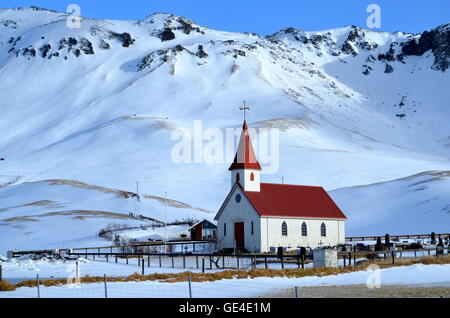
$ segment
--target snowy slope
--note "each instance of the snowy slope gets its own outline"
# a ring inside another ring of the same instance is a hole
[[[434,233],[449,233],[450,227],[450,203],[449,199],[450,187],[450,171],[430,171],[396,180],[368,185],[345,188],[332,191],[330,194],[340,207],[345,211],[348,218],[347,225],[348,230],[346,234],[352,236],[396,234],[405,234]]]
[[[0,229],[1,233],[0,248],[0,255],[5,255],[7,250],[59,248],[64,247],[102,246],[113,244],[101,238],[97,234],[101,229],[110,224],[125,225],[137,228],[138,233],[143,231],[138,227],[153,225],[152,221],[138,218],[139,214],[150,215],[155,219],[170,222],[192,219],[214,218],[214,213],[190,206],[183,203],[155,196],[137,195],[131,192],[105,188],[67,180],[49,180],[38,182],[26,183],[0,188]],[[122,231],[117,233],[124,237],[135,237],[130,233]],[[185,232],[186,228],[182,227],[177,233],[169,233],[173,236]],[[162,238],[165,233],[159,233]]]
[[[0,208],[16,205],[14,197],[23,196],[26,203],[35,202],[35,191],[20,188],[22,183],[56,179],[78,181],[96,186],[132,192],[139,180],[141,193],[163,197],[166,190],[170,199],[214,211],[218,209],[229,188],[228,162],[213,164],[196,163],[176,164],[171,159],[171,151],[176,142],[171,139],[172,132],[182,129],[193,130],[193,120],[202,119],[204,128],[215,127],[222,129],[241,126],[242,116],[238,109],[244,99],[251,108],[248,117],[251,127],[275,127],[280,129],[280,148],[279,169],[275,174],[263,175],[263,182],[280,182],[283,175],[286,183],[325,186],[328,190],[395,179],[430,170],[450,170],[449,85],[449,25],[443,25],[420,35],[377,32],[351,27],[315,32],[286,29],[269,36],[212,30],[180,17],[167,14],[155,14],[139,21],[118,21],[83,19],[80,29],[68,29],[66,14],[35,8],[0,9],[0,159],[0,177],[1,191],[13,191],[12,197],[0,194]],[[52,197],[53,187],[43,181],[39,187],[39,200],[81,201],[65,205],[67,209],[84,209],[128,213],[126,204],[116,205],[107,197],[94,202],[77,200],[71,189]],[[159,209],[140,209],[148,217],[160,218]],[[80,237],[93,235],[93,228],[80,233]],[[352,210],[351,202],[344,202],[345,210]],[[398,232],[410,232],[399,225]]]

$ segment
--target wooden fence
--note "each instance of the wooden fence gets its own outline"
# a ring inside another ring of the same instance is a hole
[[[411,234],[407,235],[389,235],[390,240],[399,241],[397,240],[404,239],[431,239],[431,234]],[[376,241],[380,237],[383,241],[385,238],[385,236],[354,236],[352,237],[346,237],[346,242],[363,241]],[[450,238],[450,233],[439,233],[441,234],[436,233],[435,236],[436,239],[440,238]]]
[[[384,260],[391,260],[394,265],[398,256],[402,259],[403,254],[410,253],[410,254],[414,253],[414,258],[425,256],[419,254],[426,254],[427,256],[431,256],[433,251],[436,257],[439,257],[440,255],[444,255],[446,249],[448,254],[450,254],[450,246],[445,247],[441,247],[420,249],[407,249],[395,250],[373,251],[360,251],[338,252],[338,259],[343,259],[343,266],[351,266],[353,260],[353,266],[356,266],[358,259],[365,258],[370,262],[376,259],[380,259],[380,254]]]
[[[142,273],[144,273],[144,268],[151,266],[153,259],[153,263],[157,262],[157,267],[163,267],[162,262],[163,259],[169,259],[171,262],[171,267],[175,269],[175,259],[182,260],[182,266],[179,267],[184,269],[189,268],[186,263],[187,258],[195,259],[195,269],[202,269],[203,273],[207,269],[240,269],[246,267],[248,263],[252,269],[256,269],[258,264],[264,264],[264,268],[268,269],[270,263],[279,263],[284,270],[286,264],[293,264],[298,268],[304,268],[307,262],[304,255],[286,255],[280,256],[272,254],[219,254],[215,253],[207,254],[192,254],[174,253],[170,254],[164,253],[152,253],[138,252],[134,253],[94,252],[71,252],[67,255],[83,257],[87,259],[97,260],[101,257],[107,262],[111,261],[118,263],[118,259],[124,259],[127,265],[131,259],[137,259],[137,263],[142,269]],[[231,267],[229,264],[235,264]]]

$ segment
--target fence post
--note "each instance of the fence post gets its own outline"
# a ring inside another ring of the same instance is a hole
[[[237,269],[241,268],[240,267],[239,260],[239,255],[237,255]]]
[[[39,274],[37,274],[37,298],[40,298],[40,285]]]
[[[297,258],[297,265],[299,269],[300,267],[300,255],[298,255]]]
[[[159,256],[159,267],[161,268],[162,267],[161,256],[160,254]]]
[[[0,283],[2,280],[2,262],[0,262]]]
[[[256,269],[257,267],[257,262],[255,254],[253,257],[253,268]]]
[[[353,265],[355,268],[356,264],[356,256],[354,253],[353,258]]]
[[[128,254],[126,254],[126,262],[127,266],[129,261],[128,260]]]
[[[392,264],[395,264],[395,251],[392,251]]]
[[[298,287],[296,286],[294,287],[295,293],[295,298],[299,298],[298,295]]]
[[[183,254],[183,269],[186,268],[186,263],[185,254]]]
[[[346,257],[347,256],[343,255],[343,266],[346,267]]]
[[[141,264],[142,274],[143,277],[145,274],[144,270],[145,266],[145,262],[143,257]]]
[[[264,257],[265,269],[268,269],[267,256]]]
[[[210,255],[209,259],[210,263],[209,261],[210,265],[210,270],[212,270],[212,256]]]
[[[202,258],[202,273],[205,273],[205,260],[206,259]]]
[[[199,266],[198,255],[194,256],[196,257],[196,268],[199,269]],[[195,244],[194,245],[195,247]]]
[[[191,281],[191,276],[188,276],[188,280],[189,294],[189,298],[192,298],[192,294]]]
[[[150,262],[151,258],[149,254],[147,257],[147,267],[151,268],[150,267]]]
[[[225,256],[226,255],[222,254],[222,267],[224,270],[225,266]]]
[[[107,289],[107,283],[106,274],[104,274],[104,288],[105,298],[108,298]]]
[[[116,254],[115,257],[115,263],[118,263],[118,258]]]
[[[138,258],[138,267],[142,266],[141,265],[141,260],[139,256]]]
[[[303,253],[301,256],[301,261],[302,269],[306,268],[304,267],[305,263],[304,265],[304,259],[305,257]]]
[[[172,268],[174,268],[174,259],[173,255],[171,256]]]
[[[76,283],[80,282],[79,281],[79,264],[77,260],[76,262]]]
[[[283,270],[284,268],[284,259],[283,254],[280,258],[281,262],[281,266]]]

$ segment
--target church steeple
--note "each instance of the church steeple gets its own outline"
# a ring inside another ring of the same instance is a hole
[[[231,182],[232,186],[238,181],[245,191],[260,191],[260,173],[261,167],[254,152],[246,121],[244,121],[238,147],[234,160],[229,169],[231,172]]]

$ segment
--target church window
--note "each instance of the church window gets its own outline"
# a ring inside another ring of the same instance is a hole
[[[322,223],[321,226],[321,236],[324,237],[326,236],[326,227],[325,223]]]
[[[235,200],[238,204],[241,200],[241,195],[239,194],[238,193],[235,197]]]
[[[283,222],[282,225],[282,236],[286,236],[288,235],[288,231],[286,222]]]
[[[254,178],[254,174],[253,171],[250,175],[250,181],[254,181],[255,177]]]
[[[301,228],[302,237],[303,236],[307,236],[307,226],[305,222],[303,222]]]

